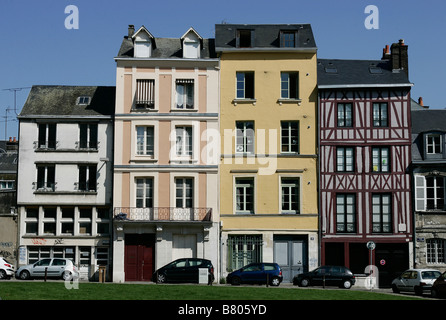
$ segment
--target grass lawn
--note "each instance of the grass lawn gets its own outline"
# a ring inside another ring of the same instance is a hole
[[[23,282],[19,281],[0,281],[0,300],[7,300],[240,300],[369,300],[395,300],[418,299],[418,297],[394,295],[367,291],[335,289],[304,289],[296,287],[270,287],[260,286],[236,287],[225,285],[206,286],[202,285],[171,285],[137,284],[93,283],[86,283],[80,282],[77,289],[67,289],[63,281],[52,281],[48,282],[38,281]]]

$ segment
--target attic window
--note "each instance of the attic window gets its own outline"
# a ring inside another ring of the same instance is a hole
[[[325,72],[328,73],[337,74],[337,72],[338,72],[336,67],[331,63],[326,67],[325,68]]]
[[[369,67],[369,70],[371,74],[382,74],[382,69],[379,67],[373,66],[373,65]]]
[[[280,34],[280,47],[295,47],[296,32],[294,31],[281,31]]]
[[[82,96],[78,97],[77,101],[77,105],[89,105],[90,101],[90,97],[88,96]]]
[[[250,30],[237,30],[237,39],[236,37],[237,47],[240,48],[248,48],[252,47],[253,39],[252,40],[254,31]]]

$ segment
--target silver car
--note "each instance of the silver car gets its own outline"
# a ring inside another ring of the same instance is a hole
[[[421,295],[425,291],[430,291],[431,288],[434,282],[441,274],[440,270],[430,269],[409,269],[402,273],[399,277],[395,278],[392,282],[392,288],[393,292],[397,293],[401,291],[415,292],[417,295]]]
[[[25,280],[33,278],[41,278],[45,277],[52,278],[60,278],[64,280],[70,280],[79,276],[75,266],[71,260],[63,258],[46,258],[40,260],[35,263],[20,267],[16,272],[16,278],[20,279]]]

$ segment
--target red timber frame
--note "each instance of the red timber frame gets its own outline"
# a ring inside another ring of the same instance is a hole
[[[411,161],[411,146],[410,89],[402,88],[328,89],[319,89],[319,145],[320,192],[321,263],[325,265],[325,244],[329,242],[344,243],[345,263],[347,267],[349,258],[348,243],[365,243],[369,241],[385,243],[407,243],[412,241],[412,229],[411,190],[410,177],[408,169]],[[354,193],[356,197],[355,202],[356,224],[354,233],[339,233],[336,229],[336,196],[340,193]],[[388,233],[374,233],[372,227],[372,195],[376,193],[385,193],[391,195],[392,231]],[[378,173],[372,171],[372,147],[388,147],[390,152],[390,172]],[[351,147],[354,151],[354,167],[352,172],[337,172],[337,147]],[[353,111],[352,127],[337,127],[337,103],[351,103]],[[387,126],[381,127],[375,127],[373,123],[373,104],[379,102],[387,103],[388,116]]]

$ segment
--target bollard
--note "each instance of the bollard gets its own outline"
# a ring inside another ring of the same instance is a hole
[[[47,281],[47,277],[48,267],[45,267],[44,282],[46,282]]]

